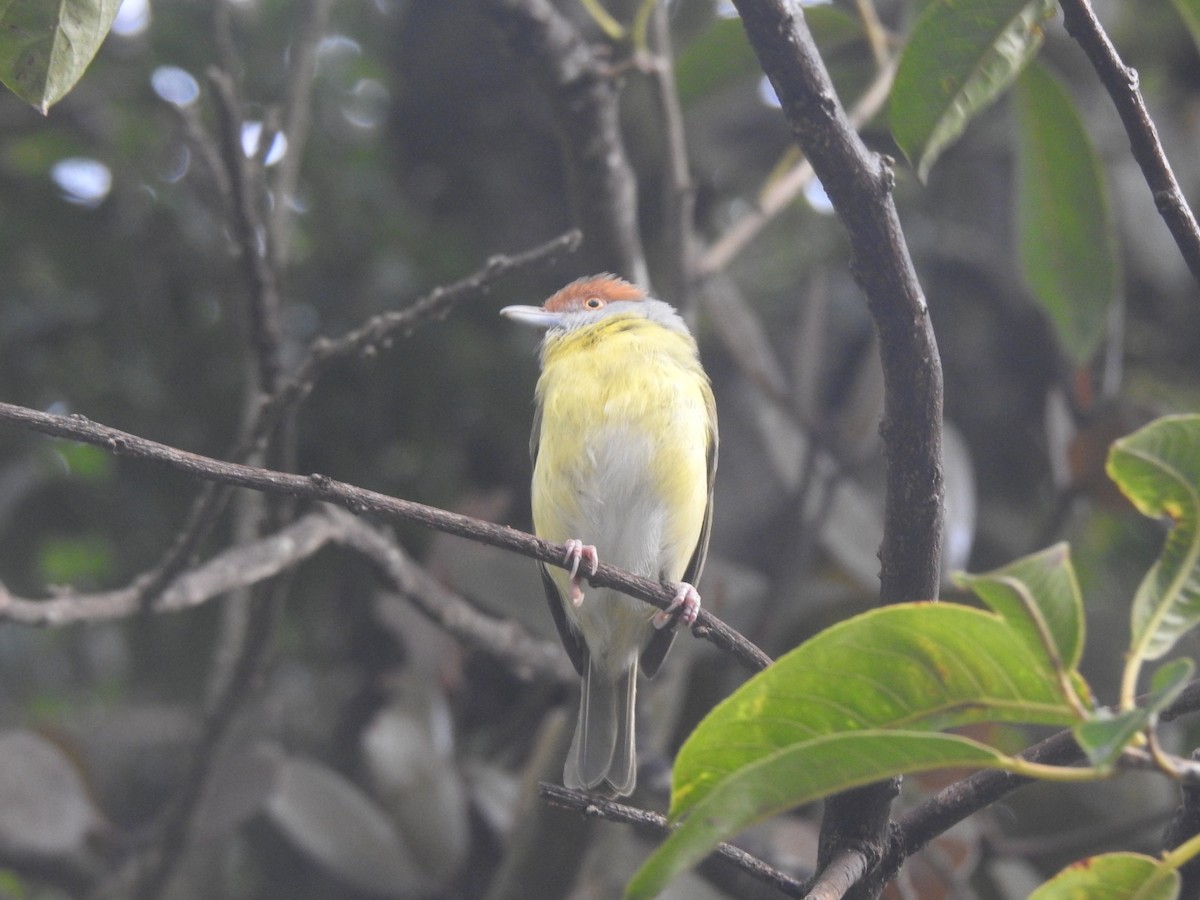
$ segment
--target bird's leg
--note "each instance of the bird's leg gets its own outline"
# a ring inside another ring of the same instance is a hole
[[[674,621],[678,621],[689,627],[694,624],[700,611],[701,599],[696,589],[690,583],[681,582],[676,585],[675,596],[667,608],[656,613],[652,621],[655,628],[662,629]]]
[[[569,593],[572,604],[577,607],[581,605],[585,596],[580,585],[581,579],[579,572],[581,560],[586,560],[589,568],[589,575],[595,575],[599,563],[597,551],[595,545],[587,545],[576,539],[570,539],[565,542],[567,552],[564,561],[571,563],[569,571],[570,587]]]

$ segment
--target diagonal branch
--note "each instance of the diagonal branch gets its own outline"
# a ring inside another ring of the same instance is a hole
[[[566,548],[524,532],[408,500],[396,498],[315,474],[307,476],[222,461],[185,451],[92,422],[82,415],[59,416],[0,402],[0,420],[48,435],[93,444],[117,455],[155,462],[189,475],[230,486],[247,488],[274,495],[327,502],[358,514],[370,513],[392,521],[409,523],[513,551],[543,562],[565,568]],[[766,654],[715,616],[702,610],[692,633],[734,656],[747,669],[758,672],[772,662]],[[674,599],[674,588],[603,563],[588,580],[596,586],[613,588],[665,610]]]
[[[1200,283],[1200,228],[1175,177],[1139,88],[1137,72],[1123,63],[1088,0],[1060,0],[1066,29],[1085,52],[1110,96],[1128,135],[1132,154],[1142,171],[1158,210],[1165,222],[1194,278]]]

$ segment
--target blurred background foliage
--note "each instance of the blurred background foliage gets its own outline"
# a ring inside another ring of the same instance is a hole
[[[172,897],[482,896],[512,862],[518,834],[551,815],[541,866],[563,870],[555,884],[606,897],[644,851],[624,828],[586,826],[531,804],[524,776],[562,726],[549,712],[574,702],[564,686],[525,683],[482,654],[468,652],[381,593],[369,567],[344,551],[325,550],[296,572],[267,678],[238,721],[227,784],[171,889]],[[4,401],[86,417],[185,449],[221,458],[233,444],[248,389],[244,282],[231,252],[230,230],[188,118],[213,127],[205,70],[222,56],[209,3],[129,1],[85,79],[45,118],[8,93],[0,94],[0,381]],[[1106,360],[1077,372],[1022,284],[1016,260],[1011,101],[990,108],[938,162],[924,186],[901,164],[896,199],[937,332],[945,372],[953,566],[982,572],[1065,536],[1073,543],[1091,622],[1085,673],[1103,696],[1117,678],[1131,595],[1162,535],[1121,505],[1100,475],[1106,443],[1158,413],[1200,408],[1200,313],[1196,289],[1131,158],[1121,125],[1082,55],[1054,20],[1042,56],[1073,96],[1111,186],[1124,284],[1122,317],[1110,327]],[[568,182],[550,109],[472,0],[377,0],[337,4],[318,53],[311,132],[290,217],[283,315],[291,363],[315,336],[341,332],[479,268],[490,254],[529,248],[571,227]],[[881,397],[869,316],[849,273],[843,231],[816,190],[792,202],[730,263],[700,283],[693,315],[721,414],[722,450],[706,604],[773,655],[874,602],[881,477],[875,426]],[[0,624],[0,739],[26,742],[0,758],[0,791],[16,819],[0,814],[0,849],[36,814],[61,809],[45,845],[82,868],[123,856],[176,788],[227,634],[217,603],[183,614],[46,631]],[[323,376],[300,413],[298,469],[527,528],[528,433],[536,368],[535,337],[498,319],[502,304],[538,302],[565,281],[607,266],[586,245],[551,271],[530,271],[373,357],[341,362]],[[6,428],[0,435],[0,581],[21,597],[122,586],[160,558],[199,488],[189,478]],[[790,146],[788,131],[726,5],[692,0],[670,6],[701,244],[712,244],[746,213]],[[1127,820],[1119,795],[1151,789],[1133,777],[1085,792],[1039,787],[934,849],[954,863],[914,864],[908,876],[1013,898],[1079,852],[1140,834],[1152,849],[1162,820]],[[1096,4],[1127,62],[1134,66],[1186,195],[1200,197],[1200,57],[1164,0]],[[406,528],[400,540],[436,574],[479,604],[552,638],[533,563]],[[644,762],[661,776],[680,737],[740,676],[712,652],[683,639],[646,704]],[[281,101],[301,4],[292,0],[242,0],[228,4],[247,120],[267,120]],[[663,127],[642,74],[623,74],[622,126],[639,187],[639,211],[652,276],[666,272]],[[813,9],[814,29],[847,106],[873,78],[874,64],[851,5]],[[811,865],[813,829],[802,817],[759,829],[749,844],[777,864]],[[758,336],[781,367],[788,415],[753,370],[730,316]],[[46,897],[78,887],[62,876],[49,888],[15,864],[0,893]],[[898,157],[882,114],[863,129],[871,146]],[[912,21],[913,5],[884,1],[878,12],[899,33]],[[557,4],[599,46],[604,37],[579,5]],[[662,809],[665,780],[644,775],[639,800]],[[823,462],[806,465],[804,433],[821,445]],[[690,881],[680,896],[705,897],[716,888]],[[562,747],[539,774],[556,779]],[[224,524],[207,551],[235,540]],[[634,4],[610,5],[627,22]]]

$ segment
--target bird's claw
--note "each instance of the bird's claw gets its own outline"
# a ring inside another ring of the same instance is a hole
[[[668,607],[656,613],[652,621],[655,628],[661,629],[676,621],[689,627],[693,625],[697,619],[700,610],[701,602],[700,596],[693,586],[685,582],[677,584],[675,595]]]
[[[569,593],[572,604],[577,607],[581,605],[585,595],[580,585],[581,579],[579,573],[581,560],[586,560],[588,565],[588,575],[595,575],[599,564],[598,554],[595,546],[583,544],[579,539],[570,539],[565,542],[566,552],[564,562],[570,562],[570,567],[568,571],[570,588]]]

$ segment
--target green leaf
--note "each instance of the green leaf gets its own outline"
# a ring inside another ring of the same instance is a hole
[[[1195,668],[1190,659],[1178,659],[1157,670],[1151,695],[1144,705],[1115,715],[1105,710],[1097,711],[1092,719],[1074,727],[1074,735],[1077,742],[1085,751],[1094,766],[1110,766],[1136,736],[1151,724],[1161,710],[1173,702],[1189,681]]]
[[[1200,48],[1200,0],[1171,0],[1174,6],[1191,34],[1194,43]]]
[[[1082,655],[1084,640],[1084,620],[1081,594],[1066,542],[1052,547],[989,573],[978,575],[956,574],[953,579],[961,587],[971,589],[998,614],[1037,651],[1048,653],[1056,669],[1065,673],[1074,672]]]
[[[1131,659],[1158,659],[1168,652],[1179,638],[1200,621],[1200,441],[1200,414],[1164,417],[1113,443],[1107,462],[1107,472],[1143,515],[1168,518],[1172,525],[1161,554],[1140,585],[1133,603]]]
[[[861,614],[821,632],[754,677],[710,712],[680,750],[673,773],[672,816],[682,815],[721,779],[777,751],[837,733],[880,728],[937,729],[990,720],[1066,724],[1075,721],[1057,673],[1048,658],[1019,637],[1005,620],[988,612],[959,605],[927,602],[895,605]]]
[[[1087,858],[1071,864],[1031,894],[1028,900],[1077,900],[1081,898],[1092,900],[1173,900],[1178,896],[1180,886],[1178,872],[1163,873],[1154,858],[1140,854],[1127,852],[1117,852]]]
[[[44,113],[67,93],[83,75],[110,29],[120,5],[120,0],[0,0],[0,81],[20,97]]]
[[[722,782],[691,809],[688,816],[638,872],[627,888],[628,898],[652,897],[662,891],[671,879],[699,861],[720,842],[755,821],[832,793],[899,774],[954,767],[1003,768],[1012,762],[1010,758],[989,747],[960,736],[904,731],[869,730],[825,736],[766,757]]]
[[[93,583],[107,578],[113,570],[116,556],[112,543],[104,536],[98,534],[79,537],[60,538],[47,541],[38,551],[38,569],[40,578],[49,584]]]
[[[1016,87],[1018,188],[1017,219],[1020,264],[1026,283],[1050,319],[1062,346],[1077,366],[1087,365],[1104,340],[1111,308],[1119,299],[1121,284],[1115,228],[1100,163],[1069,95],[1045,69],[1034,64],[1023,74]]]
[[[892,91],[890,117],[894,138],[923,182],[939,154],[960,135],[968,123],[1008,87],[1039,48],[1043,38],[1042,22],[1052,15],[1056,5],[1050,0],[933,0],[919,16],[900,61]]]
[[[1008,621],[990,612],[956,605],[927,602],[891,606],[856,616],[817,635],[750,680],[708,714],[680,750],[673,773],[672,816],[685,822],[639,884],[660,884],[746,824],[807,801],[894,774],[960,765],[1003,766],[1008,757],[967,739],[931,733],[938,729],[978,722],[1009,721],[1066,725],[1076,721],[1063,680],[1041,645],[1017,633]]]
[[[711,93],[721,87],[752,75],[762,75],[757,59],[749,43],[740,19],[725,18],[716,20],[678,56],[676,63],[676,80],[681,102],[685,104]]]

